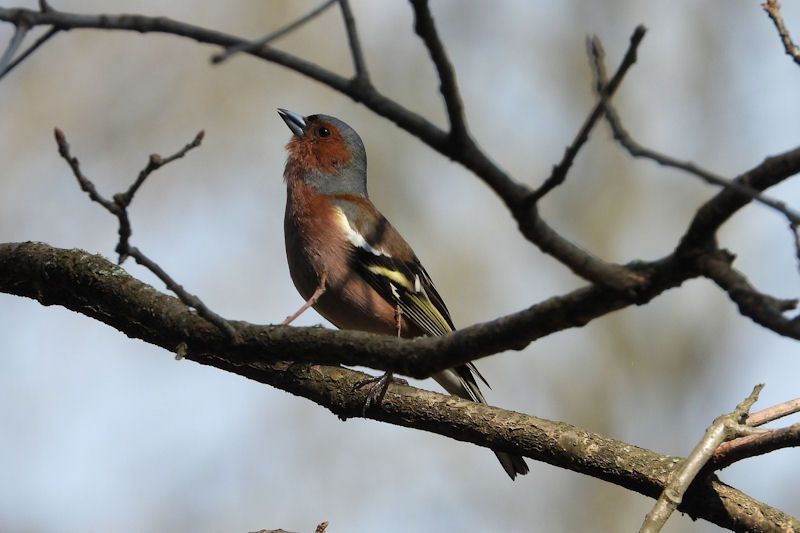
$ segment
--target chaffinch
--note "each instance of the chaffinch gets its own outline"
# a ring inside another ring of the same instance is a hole
[[[305,116],[279,108],[278,113],[294,135],[287,145],[288,157],[284,173],[287,189],[287,198],[284,223],[286,253],[292,280],[306,303],[283,323],[288,324],[310,306],[338,328],[409,337],[444,334],[455,329],[447,307],[411,247],[369,200],[366,185],[366,152],[361,138],[351,127],[337,118],[321,114]],[[486,403],[474,376],[489,384],[470,362],[438,373],[432,377],[450,394],[476,402]],[[510,478],[529,472],[523,457],[496,451],[496,455]],[[392,376],[387,372],[369,394],[365,410],[372,403],[379,403]]]

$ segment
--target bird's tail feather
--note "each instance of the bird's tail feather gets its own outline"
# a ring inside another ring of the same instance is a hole
[[[449,394],[479,403],[485,404],[487,403],[472,374],[470,368],[463,366],[456,369],[447,369],[432,376]],[[521,456],[493,450],[504,469],[512,480],[518,475],[524,475],[528,473],[529,469],[523,457]]]

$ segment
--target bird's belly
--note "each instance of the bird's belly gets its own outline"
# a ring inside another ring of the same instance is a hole
[[[387,302],[356,273],[349,268],[345,247],[332,242],[305,242],[304,235],[295,225],[287,221],[285,225],[285,241],[287,260],[292,280],[301,297],[307,301],[319,287],[323,272],[327,272],[326,290],[313,307],[319,313],[338,328],[364,331],[387,334],[396,334],[396,324],[393,305]],[[403,329],[404,337],[410,333],[409,325]]]
[[[396,334],[395,307],[387,302],[363,280],[355,274],[349,274],[350,277],[338,277],[336,273],[332,273],[328,288],[314,307],[324,317],[340,329],[358,330],[384,334]]]

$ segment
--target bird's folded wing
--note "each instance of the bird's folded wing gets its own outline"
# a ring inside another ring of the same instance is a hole
[[[416,257],[409,261],[400,260],[384,253],[376,255],[372,250],[362,247],[354,247],[353,267],[382,297],[399,308],[403,316],[429,335],[434,336],[442,335],[456,330],[446,305],[436,289],[429,275]],[[477,376],[488,386],[490,385],[471,362],[453,369],[464,382],[465,387],[474,401],[482,401],[483,397],[478,389],[473,376]]]
[[[455,329],[445,304],[433,285],[427,273],[418,261],[402,261],[388,255],[375,255],[363,249],[357,249],[353,258],[355,269],[383,298],[399,307],[404,316],[429,335],[436,336],[445,334]]]

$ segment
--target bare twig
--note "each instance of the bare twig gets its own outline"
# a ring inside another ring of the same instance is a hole
[[[63,133],[59,128],[54,128],[54,136],[56,140],[60,156],[67,161],[82,190],[88,194],[91,200],[98,203],[111,213],[117,216],[120,210],[116,204],[100,195],[95,186],[81,171],[78,159],[70,154],[70,146]]]
[[[30,46],[23,52],[21,53],[3,69],[0,69],[0,80],[26,59],[41,46],[60,31],[58,28],[53,27],[42,35]]]
[[[783,428],[766,430],[762,433],[744,436],[721,444],[714,453],[710,466],[715,470],[721,470],[741,460],[769,453],[775,450],[800,446],[800,424],[796,424]]]
[[[0,73],[5,73],[8,69],[9,65],[17,51],[21,45],[27,33],[30,29],[29,25],[21,21],[16,23],[14,31],[7,47],[0,59]]]
[[[800,321],[784,316],[785,312],[795,309],[799,301],[795,299],[780,299],[761,293],[752,286],[746,277],[731,266],[729,262],[718,257],[705,256],[698,259],[698,265],[704,275],[713,281],[726,292],[731,300],[736,303],[741,314],[748,317],[759,324],[782,335],[800,340]]]
[[[299,18],[259,39],[252,41],[247,41],[226,47],[223,51],[212,56],[211,60],[213,64],[218,64],[226,60],[237,53],[248,53],[261,48],[267,44],[276,40],[293,31],[311,20],[322,13],[338,0],[327,0]]]
[[[682,161],[667,155],[645,147],[636,141],[624,127],[618,113],[613,105],[607,100],[600,99],[599,105],[604,106],[606,117],[614,137],[631,156],[649,159],[663,166],[678,169],[694,175],[708,183],[726,188],[744,195],[777,211],[785,216],[789,222],[794,235],[794,229],[800,222],[800,213],[788,208],[784,202],[770,198],[759,191],[741,182],[724,178],[704,169],[689,161]],[[605,80],[604,53],[601,42],[594,38],[589,44],[591,64],[595,82],[594,86],[596,91],[606,87],[612,83]],[[797,248],[800,259],[800,243]]]
[[[607,101],[615,92],[630,67],[636,62],[638,47],[645,35],[647,29],[642,25],[638,25],[631,37],[628,49],[611,81],[598,90],[598,100],[571,143],[566,149],[561,161],[554,167],[549,177],[543,182],[541,186],[530,194],[526,201],[534,204],[553,189],[562,184],[579,151],[588,139],[591,131],[598,120],[602,117]],[[599,43],[599,39],[595,36],[587,40],[587,49],[592,50],[593,43]]]
[[[784,417],[796,413],[800,412],[800,398],[797,398],[750,414],[747,419],[747,424],[756,427]]]
[[[790,56],[796,64],[800,65],[800,49],[791,39],[780,12],[781,4],[776,0],[768,0],[761,5],[764,10],[772,20],[777,30],[784,47],[786,54]]]
[[[715,452],[710,466],[715,470],[719,470],[743,459],[760,455],[782,448],[800,446],[800,424],[795,424],[788,427],[768,430],[762,433],[740,437],[721,444]],[[746,424],[751,427],[756,427],[795,413],[800,412],[800,398],[786,401],[774,406],[749,414],[746,420]]]
[[[159,265],[150,259],[136,247],[128,246],[127,254],[138,263],[143,266],[155,274],[183,303],[197,311],[199,315],[214,325],[226,334],[234,343],[238,342],[238,333],[231,323],[211,310],[195,295],[187,291],[161,268]]]
[[[136,180],[125,193],[119,193],[113,196],[115,201],[125,207],[129,206],[135,194],[150,174],[163,166],[172,162],[185,156],[187,152],[197,147],[202,143],[205,134],[202,130],[196,134],[195,138],[181,149],[167,158],[163,158],[157,154],[151,154],[146,165],[138,175]]]
[[[356,27],[356,22],[350,7],[349,0],[339,0],[340,7],[347,35],[355,72],[355,79],[362,83],[369,83],[369,76],[365,60]]]
[[[139,174],[136,180],[126,192],[116,194],[113,201],[107,199],[98,192],[95,185],[81,171],[78,159],[71,155],[70,147],[62,131],[56,127],[54,131],[59,153],[68,163],[82,190],[88,193],[91,200],[98,203],[117,218],[119,223],[119,241],[116,247],[120,265],[129,255],[152,272],[172,291],[177,295],[184,304],[195,309],[204,318],[224,332],[235,344],[238,340],[238,334],[230,323],[212,311],[196,296],[187,291],[164,271],[161,267],[129,242],[132,232],[127,210],[135,193],[149,175],[155,170],[166,164],[182,157],[190,150],[200,145],[205,134],[201,131],[195,136],[194,140],[172,155],[166,158],[151,154],[147,165]]]
[[[449,134],[451,139],[458,144],[466,141],[469,136],[463,110],[463,105],[456,78],[455,72],[436,29],[428,4],[428,0],[411,0],[415,15],[415,22],[414,27],[415,31],[422,39],[436,68],[440,82],[440,91],[444,99],[449,119],[450,129]]]
[[[793,237],[793,242],[795,250],[795,256],[797,260],[798,264],[798,268],[800,268],[800,233],[798,233],[800,226],[797,222],[790,220],[788,224],[789,229]]]
[[[755,386],[752,392],[744,401],[740,403],[732,413],[718,417],[708,429],[702,439],[682,464],[678,470],[672,474],[670,482],[665,487],[654,506],[647,515],[640,529],[640,533],[656,533],[660,531],[674,510],[680,505],[688,487],[695,479],[697,475],[710,460],[720,444],[729,439],[742,433],[743,429],[741,425],[753,404],[757,401],[759,393],[763,388],[763,383]]]

